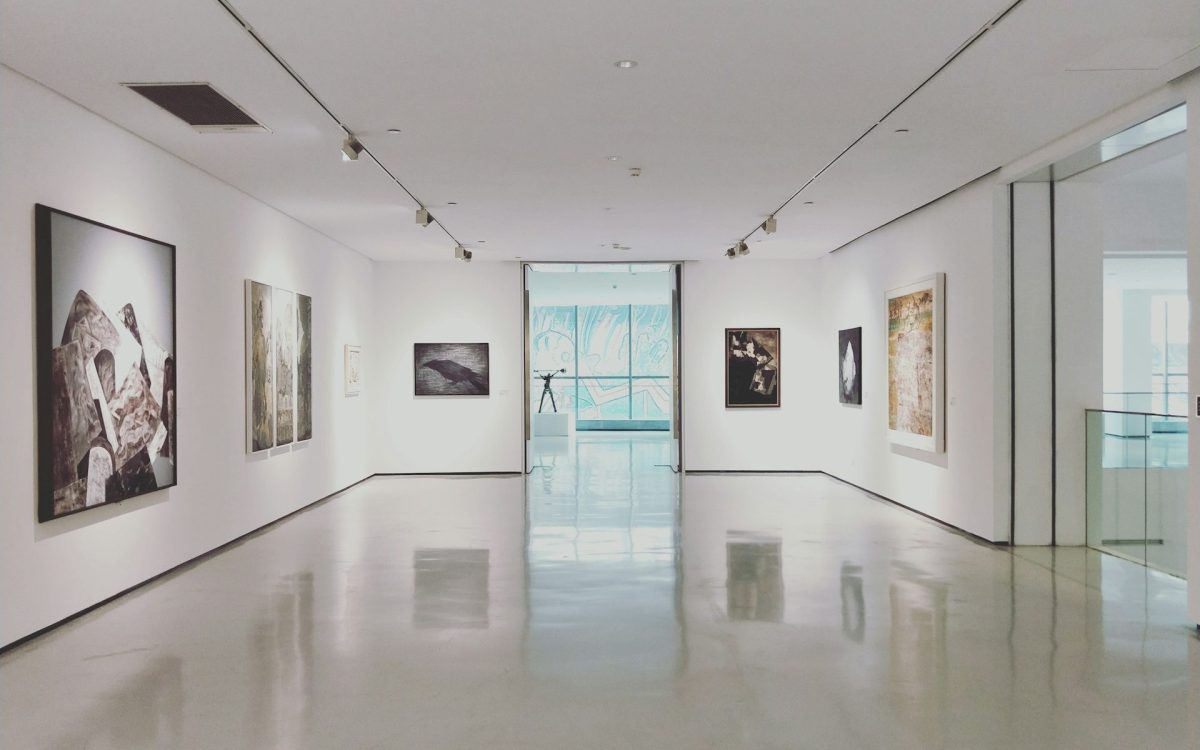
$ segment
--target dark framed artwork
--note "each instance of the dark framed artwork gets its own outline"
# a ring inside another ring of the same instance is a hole
[[[414,348],[414,395],[422,396],[490,395],[489,356],[489,343],[415,343]]]
[[[176,486],[178,465],[176,375],[175,246],[39,204],[35,206],[38,448],[38,517],[40,522]]]
[[[726,408],[755,407],[780,407],[780,328],[726,328],[725,333],[725,370]]]
[[[862,327],[840,330],[838,335],[839,339],[839,401],[844,404],[861,405],[862,401]]]

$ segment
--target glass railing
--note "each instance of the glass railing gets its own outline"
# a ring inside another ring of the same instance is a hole
[[[1187,415],[1188,389],[1188,382],[1186,374],[1179,378],[1173,375],[1169,385],[1173,387],[1169,390],[1130,392],[1104,392],[1102,409],[1110,411],[1142,412],[1182,416]]]
[[[1181,577],[1186,576],[1188,483],[1188,422],[1186,417],[1127,411],[1087,410],[1087,539],[1090,547],[1129,559]]]

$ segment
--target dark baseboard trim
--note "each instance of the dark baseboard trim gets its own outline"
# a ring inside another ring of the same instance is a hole
[[[964,537],[973,542],[992,548],[1010,548],[1009,542],[995,542],[961,528],[883,495],[856,484],[823,470],[798,469],[794,470],[698,470],[688,469],[683,473],[702,475],[805,475],[820,474],[860,491],[874,498],[906,510],[934,523],[955,534]]]
[[[500,476],[521,476],[523,472],[517,471],[484,471],[482,472],[378,472],[372,475],[372,477],[477,477]]]
[[[182,572],[243,542],[293,517],[333,498],[372,478],[383,477],[459,476],[464,477],[507,476],[521,476],[524,472],[512,471],[496,472],[439,472],[405,473],[381,472],[372,474],[334,492],[313,501],[197,556],[189,559],[38,630],[0,647],[0,656],[43,636],[77,619],[163,578]],[[688,470],[682,473],[701,475],[806,475],[821,474],[860,491],[868,495],[911,512],[969,540],[990,548],[1009,548],[1008,542],[994,542],[923,512],[822,470]]]
[[[77,619],[163,578],[182,572],[243,542],[293,517],[333,498],[376,476],[369,475],[326,496],[319,498],[218,546],[174,566],[38,630],[0,647],[0,656],[43,636]]]
[[[946,530],[956,534],[980,545],[995,549],[1008,549],[1012,546],[1008,542],[1000,541],[993,541],[914,508],[825,471],[819,473],[862,492],[874,498],[901,508],[917,515],[942,527]]]

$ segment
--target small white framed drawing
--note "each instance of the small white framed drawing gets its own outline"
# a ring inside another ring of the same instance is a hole
[[[346,397],[360,395],[362,381],[361,358],[361,346],[353,345],[344,345],[344,380]]]

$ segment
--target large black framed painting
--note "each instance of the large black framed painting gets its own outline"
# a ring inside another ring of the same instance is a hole
[[[489,343],[414,343],[414,392],[416,396],[486,396],[490,394],[489,355]]]
[[[755,407],[780,407],[780,328],[727,329],[725,331],[726,383],[726,408]]]
[[[854,405],[862,405],[862,327],[839,330],[839,403]]]
[[[35,206],[38,448],[38,517],[41,522],[171,487],[177,484],[175,246],[42,205]]]

